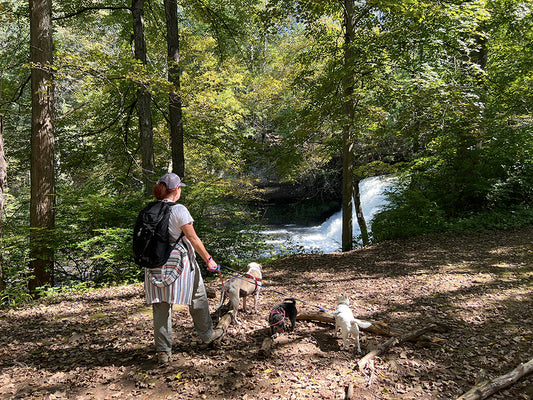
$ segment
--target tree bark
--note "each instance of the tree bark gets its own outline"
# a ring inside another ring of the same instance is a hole
[[[364,246],[368,246],[370,244],[367,225],[364,216],[361,203],[359,186],[360,182],[360,179],[356,179],[354,183],[354,198],[356,215],[361,234],[362,242]]]
[[[165,8],[167,35],[168,67],[168,81],[173,84],[174,90],[169,95],[169,113],[170,129],[171,147],[173,172],[183,178],[185,167],[184,159],[183,124],[182,102],[179,94],[180,90],[180,67],[179,38],[179,30],[177,10],[177,4],[175,0],[164,0]]]
[[[343,107],[344,111],[343,136],[342,163],[343,167],[342,182],[342,251],[348,251],[353,249],[353,158],[353,139],[352,135],[354,116],[354,101],[353,94],[354,88],[353,63],[354,59],[353,42],[355,35],[354,15],[355,11],[355,7],[354,0],[344,0],[344,20],[345,30],[344,53]]]
[[[31,130],[31,172],[30,229],[30,266],[33,271],[33,276],[29,282],[29,290],[34,294],[37,287],[52,283],[53,259],[52,236],[55,223],[55,215],[54,211],[55,201],[54,148],[54,99],[53,95],[54,87],[54,81],[51,67],[52,63],[52,41],[51,0],[30,0],[30,30],[31,90],[32,115]]]
[[[141,84],[137,92],[137,109],[139,122],[140,134],[142,177],[144,188],[144,194],[148,197],[152,192],[152,187],[155,182],[155,167],[153,147],[153,133],[151,111],[151,96],[148,90]],[[134,39],[134,48],[135,58],[146,65],[147,61],[147,56],[144,25],[144,0],[132,0],[132,11]]]
[[[511,385],[523,377],[533,372],[533,359],[524,364],[521,364],[510,372],[504,375],[500,376],[488,381],[484,381],[480,383],[458,398],[457,400],[481,400],[490,396],[500,390]]]
[[[222,329],[225,333],[231,323],[231,322],[235,317],[236,310],[232,310],[225,314],[224,315],[219,321],[216,327],[216,329]]]
[[[3,128],[2,117],[0,114],[0,291],[5,290],[4,265],[3,255],[2,248],[2,222],[4,206],[4,193],[7,181],[7,165],[4,152],[3,143]]]

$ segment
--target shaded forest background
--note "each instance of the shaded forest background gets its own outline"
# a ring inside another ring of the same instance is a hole
[[[367,176],[390,174],[398,175],[398,184],[390,197],[390,206],[373,220],[369,240],[373,242],[431,232],[515,228],[532,223],[533,175],[533,2],[513,0],[475,1],[284,1],[205,0],[108,2],[78,1],[0,1],[0,81],[1,291],[3,304],[16,304],[36,293],[71,285],[86,286],[138,281],[141,272],[131,261],[131,234],[133,223],[157,177],[171,169],[183,176],[187,186],[182,199],[196,219],[195,227],[217,261],[237,268],[269,251],[254,232],[264,223],[286,221],[306,224],[357,201],[357,182]],[[47,33],[51,58],[38,61],[36,40],[46,37],[35,32]]]

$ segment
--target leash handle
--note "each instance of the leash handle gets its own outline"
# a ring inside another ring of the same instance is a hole
[[[208,268],[209,271],[212,272],[220,271],[221,267],[221,265],[219,264],[217,264],[217,267],[213,269],[210,269]]]

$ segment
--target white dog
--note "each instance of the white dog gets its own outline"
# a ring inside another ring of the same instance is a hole
[[[230,299],[233,310],[235,310],[234,314],[235,322],[240,325],[241,323],[237,320],[237,315],[241,296],[243,299],[243,309],[245,313],[248,312],[246,306],[246,297],[249,295],[254,295],[254,309],[256,314],[258,312],[257,308],[260,286],[262,283],[262,268],[260,264],[252,261],[248,266],[248,270],[243,278],[237,277],[231,278],[224,282],[224,286],[221,291],[221,299],[219,304],[215,309],[215,311],[221,308],[224,302],[226,291]]]
[[[371,323],[362,321],[355,318],[349,306],[350,301],[349,298],[342,295],[337,295],[337,306],[334,313],[335,321],[335,337],[337,333],[339,326],[342,331],[343,346],[341,348],[343,351],[347,346],[347,340],[352,332],[356,338],[358,354],[362,352],[361,351],[359,340],[359,327],[363,328],[367,328],[371,326]]]

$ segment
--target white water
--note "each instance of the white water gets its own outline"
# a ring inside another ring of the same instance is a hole
[[[294,225],[286,225],[281,228],[263,231],[262,233],[269,237],[266,242],[273,248],[279,251],[283,249],[291,249],[301,252],[317,252],[328,253],[341,250],[342,232],[342,211],[339,211],[330,217],[320,225],[312,227],[298,227]],[[385,204],[384,191],[391,186],[394,178],[379,176],[364,179],[359,183],[361,203],[365,220],[369,231],[371,231],[371,223],[374,216]],[[353,236],[357,237],[360,233],[354,209],[353,214]]]

